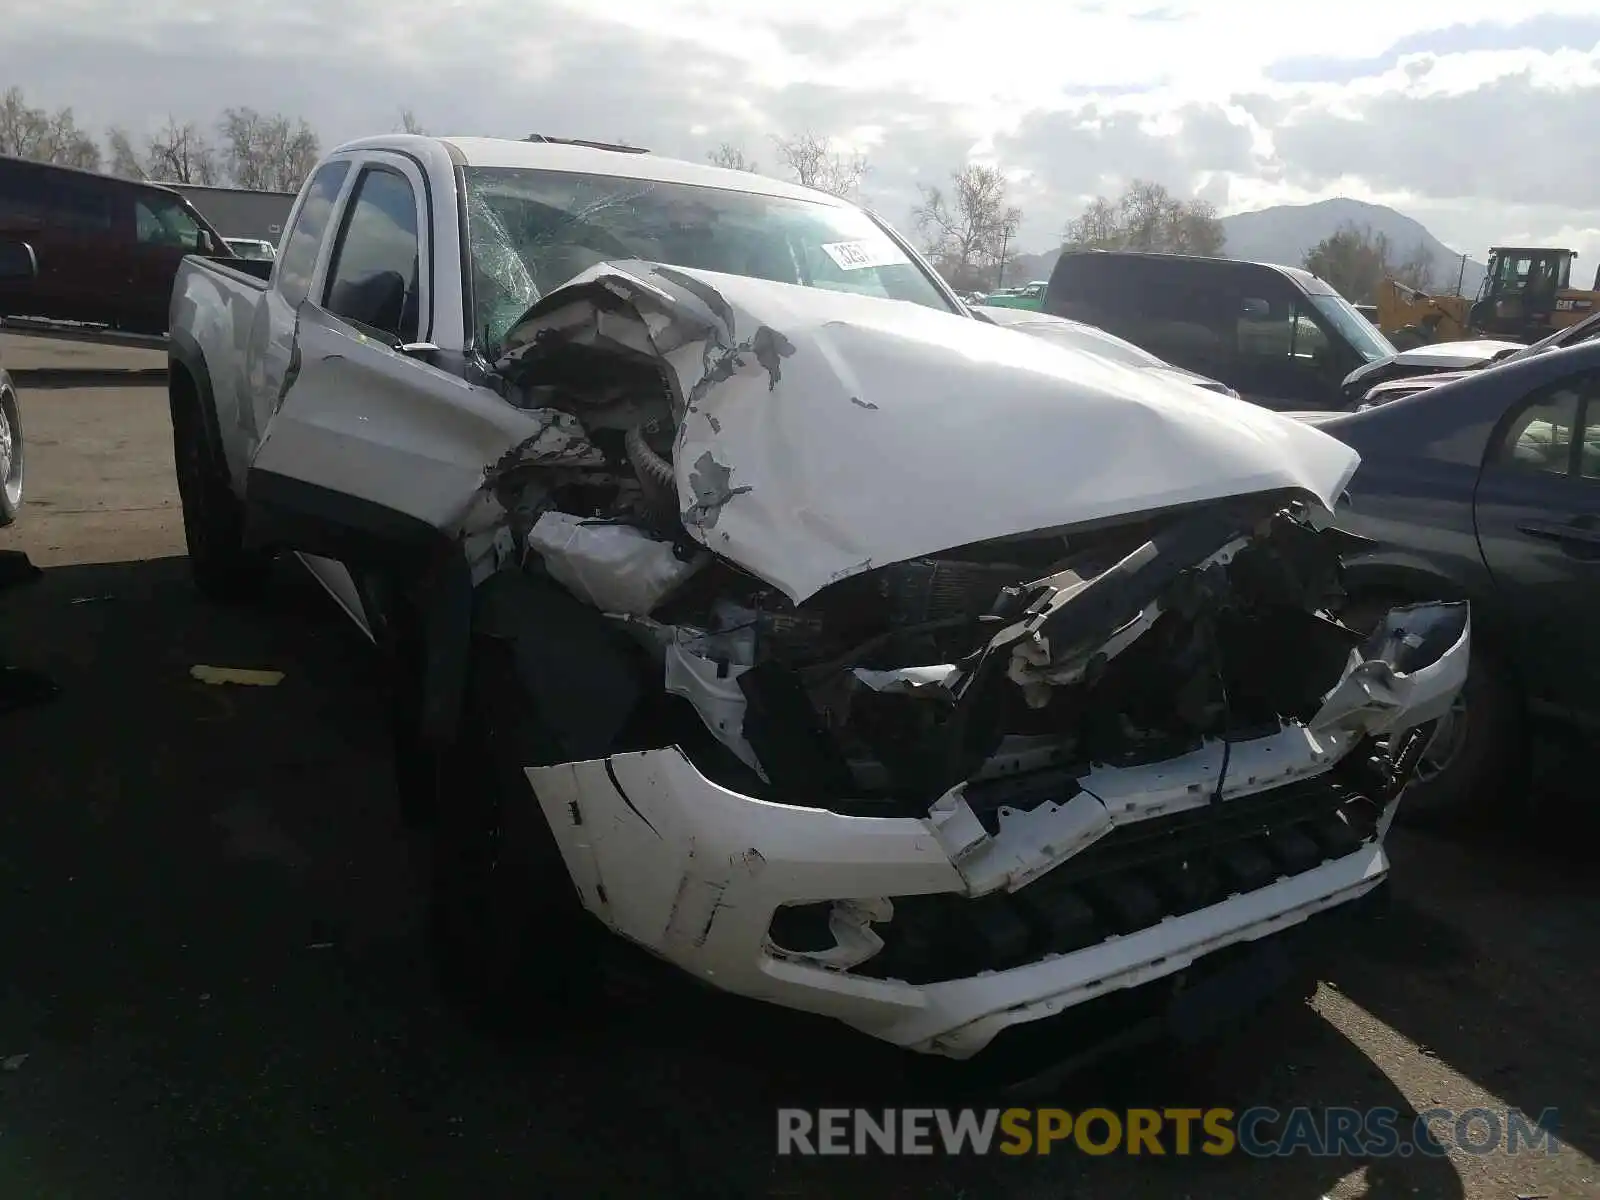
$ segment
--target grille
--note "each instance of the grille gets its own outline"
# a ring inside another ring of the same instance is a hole
[[[886,945],[854,973],[926,984],[1022,965],[1049,955],[1081,950],[1117,935],[1127,935],[1343,857],[1375,838],[1382,807],[1362,791],[1324,777],[1121,827],[1016,893],[998,893],[976,899],[950,895],[897,897],[893,921],[875,927]]]

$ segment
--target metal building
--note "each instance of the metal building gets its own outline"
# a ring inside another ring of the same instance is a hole
[[[246,190],[238,188],[173,183],[167,185],[184,194],[194,206],[224,237],[262,239],[277,245],[297,193]]]

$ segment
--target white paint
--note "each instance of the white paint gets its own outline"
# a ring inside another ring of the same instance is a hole
[[[1304,424],[1245,403],[1118,365],[1097,355],[913,304],[710,272],[679,271],[716,292],[732,315],[732,329],[710,334],[744,344],[766,327],[792,347],[773,376],[753,352],[743,352],[730,376],[706,387],[683,418],[673,460],[677,487],[691,536],[801,602],[831,582],[888,564],[974,542],[1179,505],[1283,489],[1331,509],[1360,462],[1354,450]],[[655,339],[637,316],[640,335],[657,345],[683,396],[691,396],[719,354],[704,332],[683,344]],[[658,301],[664,277],[602,263],[544,298],[549,311],[563,308],[563,293],[599,282]],[[725,496],[704,505],[706,464],[718,479],[726,467]],[[519,341],[533,337],[532,323],[512,334]]]
[[[1327,772],[1367,734],[1416,725],[1453,696],[1465,674],[1470,636],[1467,629],[1437,660],[1406,676],[1381,663],[1353,661],[1308,726],[1287,725],[1275,736],[1223,748],[1218,742],[1169,762],[1129,768],[1097,767],[1081,780],[1085,790],[1062,804],[1001,813],[997,834],[989,835],[967,805],[961,786],[934,802],[925,818],[855,817],[745,797],[709,781],[675,747],[526,770],[528,778],[585,906],[615,931],[718,988],[833,1018],[902,1047],[961,1058],[977,1053],[1004,1027],[1049,1016],[1093,997],[1170,975],[1216,949],[1274,933],[1368,892],[1386,876],[1389,864],[1381,845],[1394,806],[1384,815],[1378,840],[1341,859],[1135,933],[1012,969],[922,986],[845,974],[836,967],[862,961],[893,914],[878,899],[934,893],[975,895],[1025,887],[1117,826],[1210,802],[1220,788],[1221,802]],[[773,947],[767,932],[778,906],[833,900],[838,952],[796,957]],[[1410,620],[1446,619],[1449,609],[1435,605]],[[1374,677],[1385,680],[1381,690],[1365,686]]]

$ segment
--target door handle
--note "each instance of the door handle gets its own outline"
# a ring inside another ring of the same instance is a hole
[[[1600,546],[1600,526],[1593,524],[1594,518],[1576,518],[1572,522],[1528,521],[1519,523],[1517,527],[1519,531],[1533,537],[1565,543],[1575,542],[1591,546]]]

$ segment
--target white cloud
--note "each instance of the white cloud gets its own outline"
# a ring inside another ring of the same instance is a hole
[[[1583,124],[1600,105],[1600,18],[1592,0],[1536,0],[1508,22],[1502,0],[1455,0],[1445,9],[1345,0],[1336,14],[1308,0],[993,0],[985,6],[959,0],[609,0],[280,0],[269,6],[224,5],[215,0],[149,0],[132,7],[107,0],[12,0],[0,49],[0,77],[20,85],[34,103],[72,104],[83,122],[155,129],[171,114],[208,120],[231,104],[305,114],[329,143],[392,126],[409,106],[433,129],[517,136],[535,130],[632,141],[693,158],[726,139],[773,168],[770,135],[810,128],[854,143],[872,159],[865,197],[893,220],[904,221],[919,182],[937,181],[970,156],[1005,166],[1027,211],[1023,243],[1044,248],[1085,199],[1140,174],[1236,210],[1343,194],[1390,204],[1426,222],[1443,240],[1477,254],[1500,240],[1568,241],[1591,262],[1600,252],[1591,198],[1600,191],[1600,148]]]

